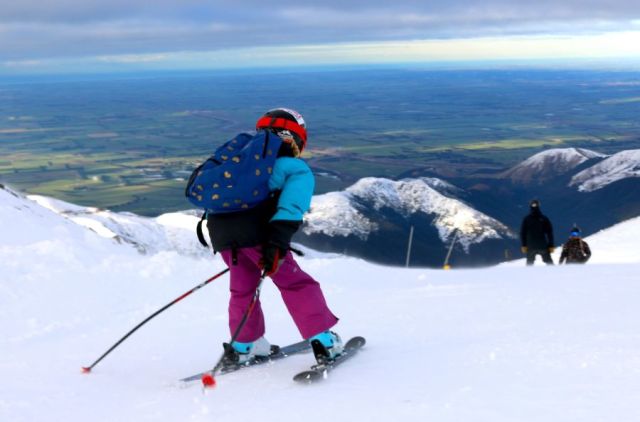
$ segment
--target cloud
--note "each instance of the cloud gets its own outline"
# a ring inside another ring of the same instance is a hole
[[[105,56],[97,57],[96,60],[102,62],[107,63],[130,64],[147,63],[151,63],[167,61],[171,59],[171,55],[167,54],[141,54],[137,55],[129,54],[127,55]]]
[[[593,34],[640,28],[640,2],[625,0],[568,0],[562,1],[486,0],[482,2],[466,0],[437,0],[428,2],[415,0],[325,1],[268,2],[253,0],[239,2],[188,0],[59,0],[55,2],[40,0],[22,0],[5,4],[0,12],[0,57],[6,61],[35,60],[45,58],[135,56],[186,51],[220,51],[229,49],[338,43],[353,43],[419,40],[458,39],[496,36],[505,37],[512,36]]]
[[[187,51],[158,54],[138,54],[91,57],[79,59],[51,59],[39,61],[14,61],[0,62],[0,72],[10,73],[19,69],[31,73],[62,72],[99,72],[122,71],[210,69],[224,69],[248,67],[283,67],[303,64],[314,65],[328,65],[345,64],[434,62],[450,66],[457,62],[499,61],[508,60],[536,65],[543,61],[551,61],[556,65],[575,65],[576,60],[583,65],[598,66],[603,64],[602,60],[614,59],[616,66],[632,66],[638,69],[640,54],[640,31],[632,32],[618,32],[598,35],[564,36],[487,37],[464,39],[445,39],[425,41],[399,41],[356,43],[295,45],[272,47],[253,47],[204,52]],[[586,51],[592,60],[588,62],[584,61]]]
[[[6,61],[2,63],[3,66],[9,68],[26,68],[41,67],[44,63],[40,60],[19,60],[17,61]]]

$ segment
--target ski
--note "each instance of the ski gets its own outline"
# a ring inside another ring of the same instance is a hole
[[[311,350],[308,340],[302,340],[302,341],[285,346],[277,348],[267,357],[257,357],[253,360],[244,364],[231,365],[223,366],[217,375],[222,375],[242,369],[282,359],[292,355],[307,352]],[[181,379],[178,381],[185,383],[196,381],[200,381],[204,375],[211,371],[209,370]]]
[[[327,374],[334,369],[357,354],[358,351],[365,345],[366,341],[363,337],[358,336],[352,338],[345,344],[343,353],[335,358],[324,363],[320,363],[313,366],[308,370],[299,373],[294,376],[293,380],[300,383],[310,384],[324,379]]]

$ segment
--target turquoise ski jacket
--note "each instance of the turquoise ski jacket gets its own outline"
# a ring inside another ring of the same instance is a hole
[[[271,191],[281,190],[277,206],[277,210],[271,219],[271,221],[283,220],[288,221],[302,221],[304,213],[309,210],[315,186],[315,182],[313,174],[310,168],[302,159],[289,157],[281,157],[276,160],[269,182],[269,187]]]

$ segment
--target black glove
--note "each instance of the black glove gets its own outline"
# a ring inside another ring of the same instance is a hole
[[[260,264],[264,271],[264,275],[270,276],[276,273],[284,260],[287,250],[285,250],[272,243],[268,243],[262,247],[262,257],[260,261]]]
[[[269,223],[269,240],[262,248],[262,257],[260,261],[261,268],[264,270],[264,274],[270,276],[276,273],[284,260],[289,248],[290,240],[302,222],[294,221],[277,220]]]

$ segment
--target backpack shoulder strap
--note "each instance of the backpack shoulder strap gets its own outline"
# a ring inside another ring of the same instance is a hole
[[[207,219],[207,212],[204,212],[200,220],[197,225],[196,232],[198,239],[202,246],[208,248],[209,246],[206,241],[202,230],[202,226],[203,222]]]

